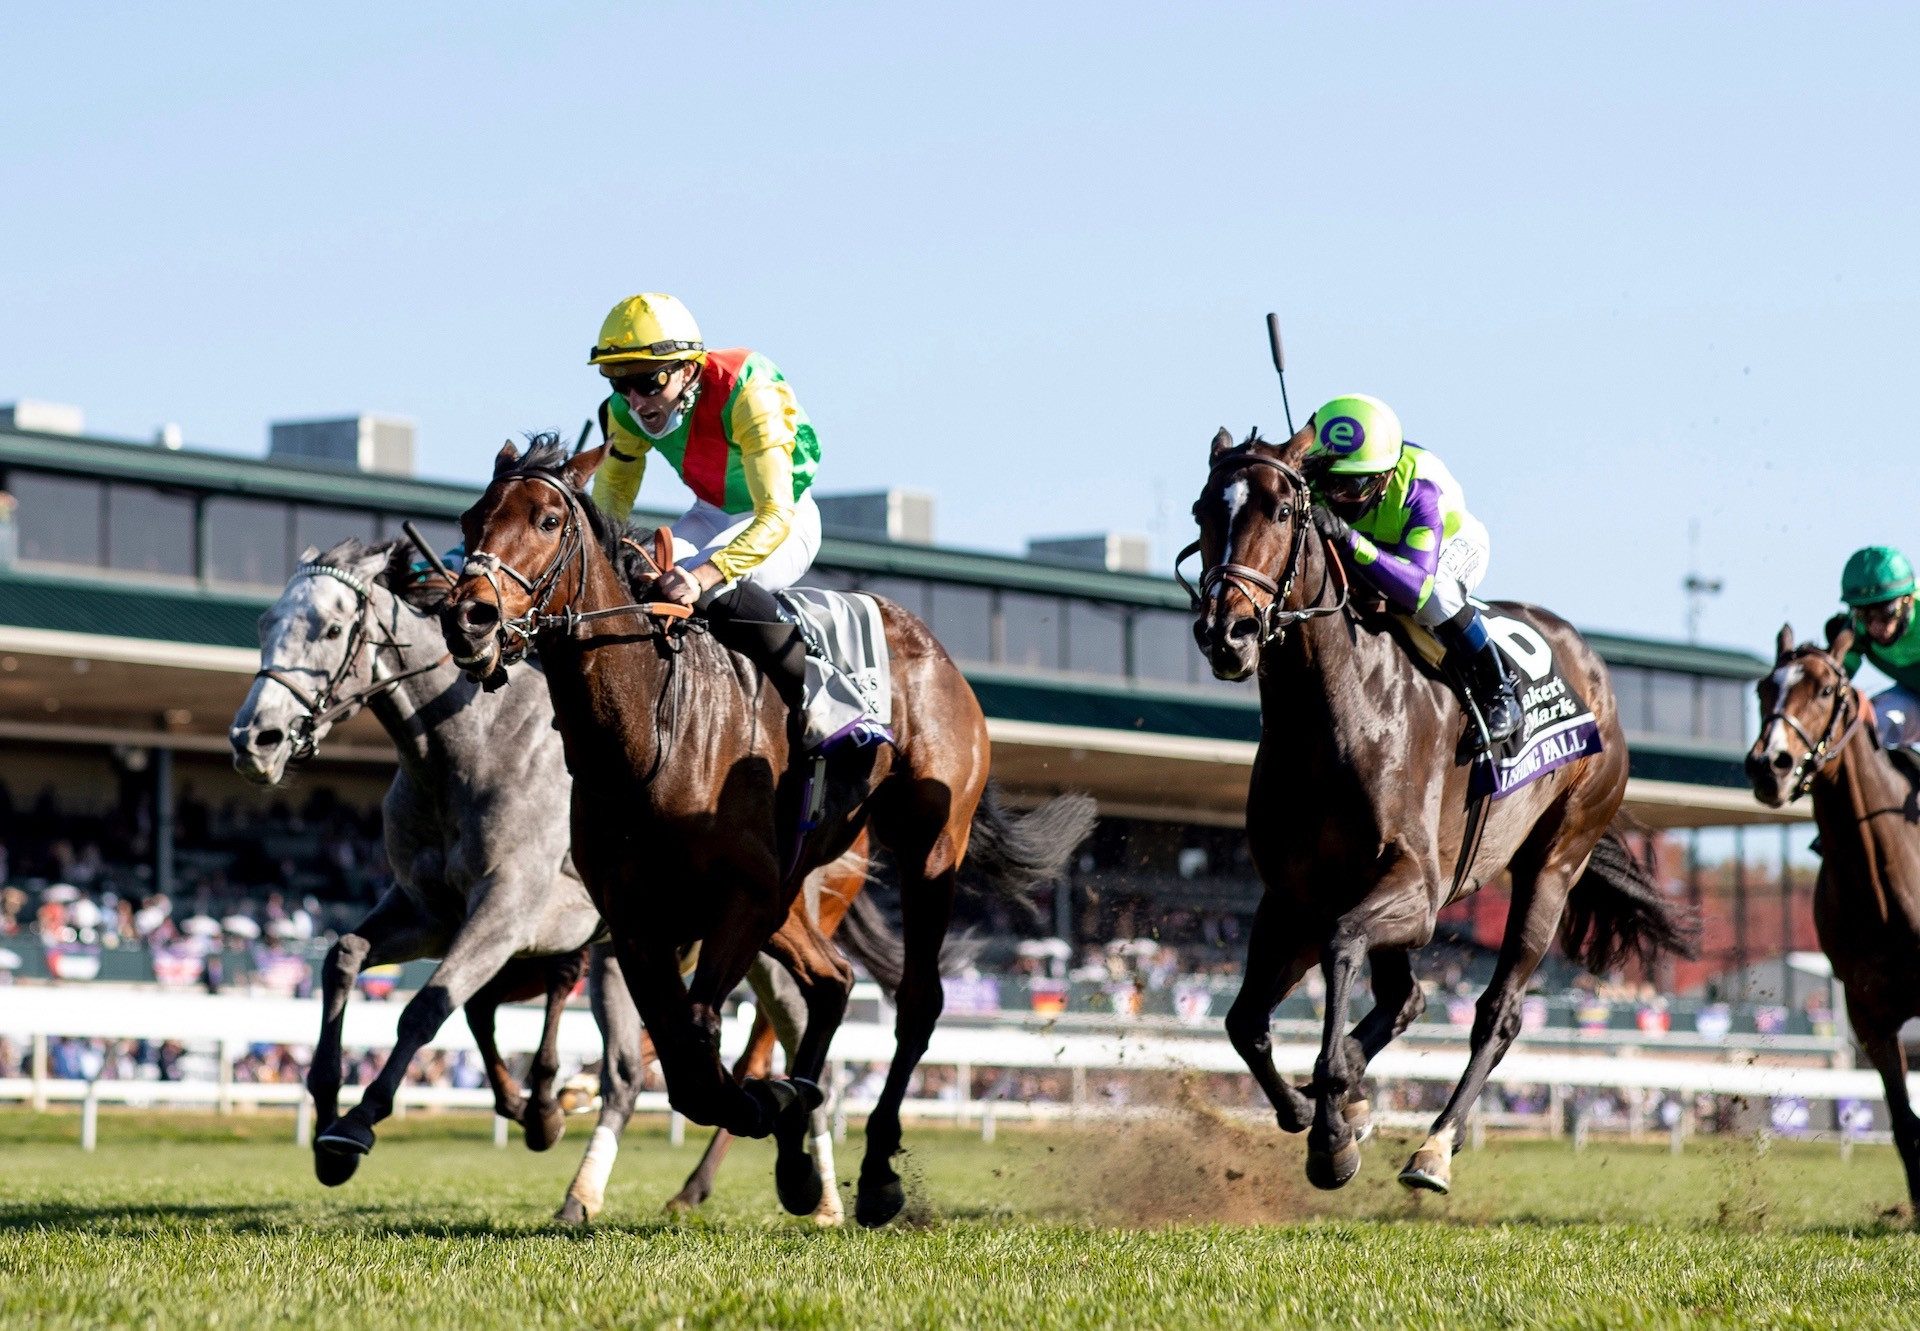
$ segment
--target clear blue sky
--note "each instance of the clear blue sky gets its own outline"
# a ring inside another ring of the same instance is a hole
[[[79,403],[95,432],[140,437],[177,420],[191,444],[258,454],[269,418],[369,409],[416,419],[426,474],[477,479],[504,435],[580,424],[597,396],[584,356],[607,306],[632,290],[669,289],[692,304],[713,343],[754,345],[783,365],[824,437],[826,489],[911,485],[935,492],[944,542],[1017,550],[1028,536],[1109,527],[1150,531],[1162,562],[1184,541],[1211,431],[1283,424],[1259,322],[1274,307],[1287,328],[1297,414],[1339,390],[1378,392],[1451,464],[1495,536],[1488,593],[1540,600],[1588,626],[1679,635],[1688,519],[1701,521],[1703,564],[1728,580],[1703,637],[1763,648],[1783,617],[1816,630],[1848,550],[1871,539],[1920,546],[1909,394],[1920,304],[1916,10],[1894,5],[1018,5],[467,5],[452,6],[40,6],[13,16],[0,104],[0,393]],[[655,474],[643,499],[666,504],[684,494]]]

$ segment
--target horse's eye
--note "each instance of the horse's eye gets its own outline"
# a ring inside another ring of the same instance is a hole
[[[337,639],[341,637],[344,631],[342,626],[337,623],[329,624],[326,630],[325,637],[330,640]]]
[[[1276,521],[1283,522],[1290,520],[1293,514],[1293,506],[1290,504],[1282,504],[1279,509],[1276,516]]]
[[[551,512],[544,515],[539,522],[541,530],[551,532],[557,529],[562,524],[559,515]]]
[[[1822,687],[1820,696],[1826,698],[1834,696],[1836,691],[1833,685],[1830,684]]]

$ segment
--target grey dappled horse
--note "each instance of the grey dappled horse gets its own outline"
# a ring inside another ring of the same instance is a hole
[[[546,689],[533,683],[486,692],[448,660],[437,620],[422,608],[445,591],[436,575],[415,573],[404,541],[371,546],[350,539],[323,553],[308,550],[283,594],[259,621],[263,666],[229,731],[237,771],[257,783],[279,784],[292,761],[311,755],[333,724],[369,706],[395,743],[400,764],[383,803],[383,827],[394,882],[363,920],[330,949],[323,970],[323,1025],[307,1080],[316,1105],[315,1171],[329,1187],[347,1181],[368,1151],[413,1057],[463,1003],[502,1115],[522,1122],[530,1148],[546,1150],[564,1131],[564,1114],[554,1095],[558,1017],[579,975],[582,953],[604,930],[568,855],[571,786]],[[580,1224],[595,1215],[644,1070],[641,1022],[609,948],[593,945],[589,996],[605,1042],[599,1123],[557,1218]],[[409,1001],[399,1020],[397,1043],[357,1108],[340,1118],[341,1034],[346,1000],[364,966],[442,957],[429,983]],[[523,1096],[493,1043],[493,1012],[500,1002],[545,993],[547,1025]],[[787,1046],[806,1018],[796,987],[762,957],[749,981]],[[818,1219],[838,1220],[838,1191],[828,1179]],[[538,673],[538,665],[520,664],[514,678]],[[815,1126],[816,1143],[825,1133],[824,1114]]]

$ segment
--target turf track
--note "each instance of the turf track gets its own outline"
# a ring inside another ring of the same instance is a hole
[[[1831,1145],[1701,1144],[1676,1161],[1658,1147],[1598,1146],[1578,1157],[1562,1143],[1509,1143],[1459,1157],[1454,1199],[1409,1201],[1391,1181],[1403,1144],[1373,1146],[1360,1180],[1330,1200],[1297,1188],[1297,1142],[1269,1149],[1266,1137],[1182,1149],[1206,1134],[1033,1133],[1005,1131],[991,1147],[958,1133],[910,1128],[920,1209],[911,1223],[880,1233],[823,1233],[773,1214],[769,1150],[740,1146],[707,1215],[686,1223],[657,1218],[656,1208],[694,1158],[647,1131],[630,1132],[601,1224],[584,1236],[546,1225],[576,1158],[576,1135],[546,1156],[491,1148],[483,1119],[415,1117],[395,1126],[352,1184],[330,1193],[312,1183],[283,1116],[103,1115],[101,1150],[89,1158],[73,1147],[73,1115],[0,1112],[0,1322],[9,1325],[556,1326],[1005,1326],[1920,1325],[1920,1241],[1884,1211],[1901,1193],[1891,1151],[1862,1148],[1845,1164]],[[1269,1220],[1263,1224],[1156,1223],[1194,1208]]]

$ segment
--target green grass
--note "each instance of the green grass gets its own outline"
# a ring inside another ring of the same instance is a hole
[[[314,1184],[285,1115],[102,1114],[100,1151],[79,1153],[75,1116],[0,1112],[0,1324],[16,1325],[425,1326],[808,1326],[1113,1326],[1920,1325],[1920,1243],[1890,1211],[1904,1193],[1893,1153],[1864,1147],[1844,1164],[1833,1146],[1702,1142],[1676,1160],[1659,1147],[1508,1143],[1458,1157],[1453,1198],[1410,1199],[1391,1181],[1409,1143],[1370,1144],[1363,1174],[1347,1191],[1324,1198],[1299,1183],[1299,1142],[1191,1116],[1155,1130],[1003,1131],[992,1146],[973,1135],[909,1126],[914,1209],[886,1232],[823,1232],[775,1213],[767,1146],[738,1145],[706,1214],[677,1222],[657,1213],[698,1152],[668,1147],[658,1130],[629,1132],[601,1223],[581,1234],[548,1225],[585,1140],[580,1121],[553,1153],[493,1149],[484,1119],[416,1116],[390,1126],[356,1179],[335,1192]],[[858,1136],[840,1149],[843,1171],[857,1162]]]

